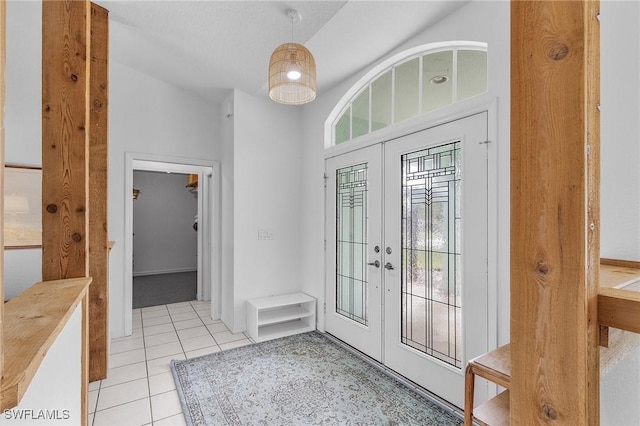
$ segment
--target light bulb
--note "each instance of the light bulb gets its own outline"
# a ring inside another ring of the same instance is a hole
[[[295,69],[294,69],[287,72],[287,78],[290,80],[296,80],[300,79],[302,74],[301,73],[299,70]]]

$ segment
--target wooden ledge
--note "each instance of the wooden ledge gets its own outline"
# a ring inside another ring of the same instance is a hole
[[[598,321],[601,326],[606,326],[634,332],[635,333],[640,333],[640,292],[616,288],[601,288],[598,295]]]
[[[92,278],[86,277],[37,283],[4,305],[4,376],[1,381],[1,392],[0,411],[12,408],[18,405],[47,353],[77,307],[86,296]]]
[[[640,262],[615,260],[616,259],[601,259],[600,270],[600,285],[598,297],[598,319],[600,332],[599,341],[600,345],[607,348],[612,344],[613,350],[620,340],[625,342],[637,340],[632,337],[623,339],[611,339],[614,343],[610,343],[610,332],[609,327],[636,333],[640,333],[640,291]],[[616,360],[620,356],[615,356],[611,358]]]
[[[511,358],[510,353],[510,344],[506,344],[492,351],[475,358],[469,361],[469,365],[472,369],[474,374],[480,376],[497,384],[508,389],[510,385]]]
[[[599,271],[599,286],[601,290],[605,288],[622,288],[635,282],[640,281],[640,263],[636,264],[633,262],[614,261],[609,259],[602,259]]]

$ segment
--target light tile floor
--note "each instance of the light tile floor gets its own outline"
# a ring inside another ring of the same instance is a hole
[[[114,426],[129,425],[186,425],[169,364],[172,359],[186,359],[253,343],[244,333],[232,334],[222,322],[210,320],[210,302],[192,301],[133,310],[133,335],[111,340],[107,379],[91,383],[89,387],[89,425],[97,426],[104,425]]]

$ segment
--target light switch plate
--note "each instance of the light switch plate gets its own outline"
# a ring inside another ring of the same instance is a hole
[[[259,229],[258,232],[258,240],[273,240],[274,238],[273,231],[266,229]]]

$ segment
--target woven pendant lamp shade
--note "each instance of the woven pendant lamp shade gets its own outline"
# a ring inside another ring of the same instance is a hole
[[[277,47],[274,51],[271,56],[269,67],[269,97],[273,100],[280,103],[294,105],[304,104],[313,101],[316,96],[317,86],[315,61],[310,51],[302,45],[297,43],[286,43]]]

